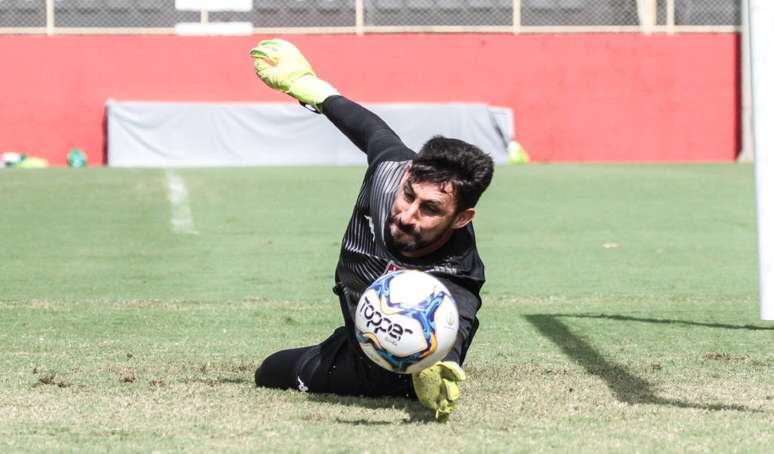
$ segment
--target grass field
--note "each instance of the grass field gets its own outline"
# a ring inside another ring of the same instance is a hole
[[[251,375],[261,359],[275,350],[319,342],[341,323],[338,306],[330,290],[340,242],[364,169],[245,168],[176,170],[188,189],[193,234],[174,233],[167,174],[161,170],[82,169],[0,170],[0,451],[171,451],[258,450],[296,452],[429,452],[437,450],[479,452],[769,452],[774,442],[774,324],[758,321],[753,169],[747,165],[547,166],[497,167],[494,183],[480,204],[476,230],[487,273],[480,329],[466,363],[468,377],[459,408],[447,424],[437,424],[413,401],[348,398],[254,389]]]

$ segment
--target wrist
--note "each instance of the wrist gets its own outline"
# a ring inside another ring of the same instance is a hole
[[[312,75],[305,75],[294,82],[289,88],[288,93],[303,103],[308,104],[322,113],[322,105],[325,100],[331,96],[338,95],[338,91],[331,85],[327,82]]]

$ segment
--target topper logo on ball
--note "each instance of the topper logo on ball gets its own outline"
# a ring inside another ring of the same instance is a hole
[[[360,312],[366,320],[366,328],[373,328],[373,334],[377,335],[381,332],[386,333],[390,338],[384,339],[395,343],[400,342],[401,338],[404,333],[413,334],[413,330],[404,327],[398,323],[391,320],[374,307],[370,301],[368,301],[360,307]]]

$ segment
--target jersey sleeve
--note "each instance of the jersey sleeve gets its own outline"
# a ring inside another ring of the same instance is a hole
[[[481,301],[480,297],[464,287],[446,278],[439,277],[439,280],[449,289],[457,305],[459,316],[459,326],[457,338],[453,347],[444,360],[445,361],[453,361],[461,365],[463,364],[467,351],[478,328],[479,323],[476,315],[481,305]]]
[[[322,105],[322,110],[329,120],[361,150],[367,154],[368,164],[372,166],[385,161],[404,161],[413,159],[416,154],[404,144],[394,131],[377,115],[360,105],[340,95],[336,95],[327,98]]]

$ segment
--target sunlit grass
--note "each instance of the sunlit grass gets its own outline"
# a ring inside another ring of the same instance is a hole
[[[340,324],[339,306],[330,290],[339,245],[363,169],[226,169],[178,171],[188,186],[198,235],[173,234],[162,172],[103,169],[0,172],[0,290],[0,451],[334,451],[407,452],[436,451],[639,451],[766,452],[774,440],[774,326],[759,321],[755,288],[755,237],[750,166],[547,166],[498,168],[494,185],[482,201],[476,226],[481,254],[488,265],[480,328],[465,365],[468,375],[458,410],[447,424],[436,424],[416,402],[391,399],[342,398],[254,388],[252,374],[262,358],[279,349],[318,343]]]

